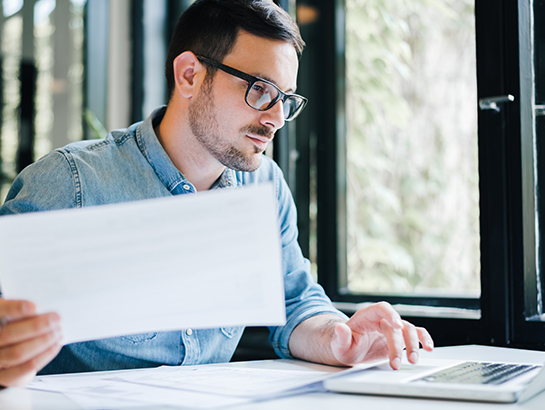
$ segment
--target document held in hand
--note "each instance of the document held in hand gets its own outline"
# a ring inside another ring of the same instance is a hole
[[[200,193],[78,209],[31,213],[0,217],[0,287],[3,298],[32,300],[40,313],[55,311],[61,316],[65,344],[129,334],[190,328],[210,328],[255,325],[284,325],[285,309],[280,239],[276,200],[272,183]]]

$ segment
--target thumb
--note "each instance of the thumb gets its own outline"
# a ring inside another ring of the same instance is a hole
[[[350,348],[352,341],[352,331],[350,327],[343,323],[338,323],[334,329],[334,336],[331,343],[332,349],[337,353],[341,353],[346,351]]]

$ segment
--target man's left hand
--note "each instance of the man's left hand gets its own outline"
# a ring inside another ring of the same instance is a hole
[[[398,370],[401,366],[401,358],[405,348],[409,362],[415,364],[418,360],[419,344],[423,346],[424,350],[429,351],[433,350],[433,341],[426,329],[415,326],[401,318],[391,305],[385,302],[380,302],[359,310],[345,323],[336,323],[335,332],[331,342],[332,353],[340,363],[348,365],[376,360],[388,357],[392,368]]]
[[[419,345],[423,346],[424,350],[429,351],[433,350],[433,341],[426,329],[415,326],[401,318],[391,305],[386,302],[379,302],[359,310],[347,321],[339,316],[332,314],[317,315],[305,320],[296,327],[292,333],[289,343],[290,352],[294,356],[305,360],[333,365],[351,365],[379,360],[388,358],[392,369],[400,369],[403,351],[405,348],[409,362],[415,364],[418,360]]]

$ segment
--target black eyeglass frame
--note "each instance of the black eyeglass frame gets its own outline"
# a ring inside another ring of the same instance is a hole
[[[208,64],[229,74],[239,78],[247,82],[248,85],[245,96],[245,103],[252,108],[258,111],[265,111],[271,108],[281,99],[284,105],[285,101],[290,98],[300,99],[301,103],[290,117],[284,119],[287,121],[291,121],[299,115],[306,105],[308,101],[308,99],[300,95],[291,93],[286,93],[279,89],[276,85],[269,81],[243,72],[231,67],[207,58],[199,55],[195,55],[199,60]],[[248,102],[248,96],[251,90],[251,87],[258,81],[263,82],[272,86],[278,91],[278,95],[264,109],[260,109],[253,106]]]

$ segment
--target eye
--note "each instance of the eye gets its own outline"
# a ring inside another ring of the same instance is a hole
[[[268,92],[268,90],[264,83],[258,82],[257,82],[252,85],[252,91],[262,94],[264,94]]]
[[[276,91],[275,87],[263,81],[257,81],[251,85],[250,90],[247,95],[247,101],[249,105],[259,110],[265,110],[270,108],[270,103],[274,101],[278,94]]]

